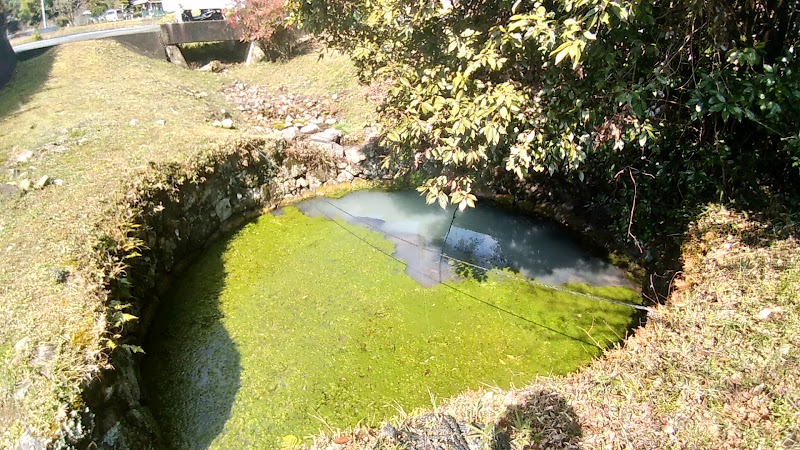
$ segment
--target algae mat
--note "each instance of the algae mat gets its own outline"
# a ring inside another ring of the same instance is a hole
[[[487,276],[424,288],[404,273],[405,266],[375,248],[391,254],[394,245],[381,235],[361,227],[304,215],[294,208],[287,208],[281,216],[265,215],[211,248],[176,282],[154,322],[143,367],[150,402],[169,448],[276,448],[286,436],[309,436],[324,428],[347,428],[360,422],[376,424],[397,412],[430,405],[431,396],[445,397],[486,384],[504,386],[525,384],[538,374],[562,374],[575,369],[624,336],[635,320],[634,309],[546,289],[490,271]],[[638,294],[625,288],[572,287],[625,302],[639,302]],[[355,233],[374,247],[350,234]]]

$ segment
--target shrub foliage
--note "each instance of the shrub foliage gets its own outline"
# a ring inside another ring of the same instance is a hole
[[[766,197],[796,194],[800,161],[800,90],[797,54],[800,31],[797,0],[562,0],[538,2],[517,0],[289,0],[294,21],[352,55],[364,79],[387,78],[394,83],[382,113],[391,154],[387,161],[401,173],[422,172],[420,189],[427,194],[428,201],[473,206],[477,189],[511,174],[523,182],[537,173],[557,174],[584,188],[591,186],[591,204],[612,210],[616,228],[636,240],[629,224],[634,208],[647,225],[637,223],[634,229],[645,241],[675,224],[683,224],[693,208],[712,199],[755,206]]]

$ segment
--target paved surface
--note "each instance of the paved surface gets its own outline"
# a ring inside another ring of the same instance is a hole
[[[45,48],[68,43],[87,40],[100,39],[118,36],[149,33],[156,33],[160,32],[160,25],[145,25],[145,26],[95,31],[82,33],[66,36],[27,43],[13,47],[16,53],[26,52],[25,51]]]

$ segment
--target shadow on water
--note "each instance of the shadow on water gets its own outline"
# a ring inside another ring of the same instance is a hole
[[[576,413],[563,396],[557,393],[540,390],[526,393],[522,401],[507,406],[496,421],[490,426],[494,433],[493,441],[489,448],[493,450],[509,450],[520,447],[517,443],[531,443],[536,446],[526,448],[565,449],[579,449],[582,430]]]
[[[230,419],[235,398],[240,387],[241,365],[239,351],[222,322],[223,316],[220,307],[220,296],[226,284],[226,273],[222,257],[228,241],[224,239],[205,251],[204,257],[188,268],[180,278],[180,284],[173,285],[154,318],[145,348],[146,354],[142,364],[142,371],[145,382],[147,404],[153,412],[160,425],[165,447],[172,449],[206,449],[223,430],[226,422]]]
[[[16,69],[7,86],[0,88],[0,119],[31,110],[27,105],[31,98],[42,89],[50,76],[56,53],[52,51],[47,51],[39,56],[18,63]]]

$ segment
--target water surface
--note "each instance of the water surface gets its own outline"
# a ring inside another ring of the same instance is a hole
[[[311,199],[298,204],[299,209],[308,215],[340,219],[384,233],[386,238],[395,243],[395,256],[407,263],[406,273],[427,287],[455,276],[446,257],[442,265],[441,253],[485,268],[507,268],[526,277],[551,284],[582,283],[597,286],[630,286],[631,282],[624,271],[589,253],[553,224],[487,205],[459,211],[452,205],[445,210],[436,205],[426,205],[417,192],[358,191],[338,199],[320,198]]]
[[[338,200],[334,204],[382,230],[306,215],[292,206],[279,215],[265,215],[225,240],[218,241],[173,285],[153,323],[143,365],[147,400],[162,428],[168,449],[204,449],[277,448],[286,436],[304,437],[323,429],[352,427],[359,423],[377,424],[401,410],[430,406],[431,397],[447,397],[488,384],[506,387],[528,383],[535,375],[564,374],[586,363],[626,333],[635,320],[633,309],[534,285],[516,278],[511,270],[552,281],[583,281],[598,285],[571,283],[569,288],[621,301],[637,302],[640,296],[627,288],[610,286],[620,274],[548,227],[498,210],[470,212],[456,218],[456,229],[444,240],[451,216],[423,203],[413,193],[377,194],[358,192]],[[480,262],[509,267],[422,285],[408,274],[413,252],[429,265],[415,265],[413,270],[429,270],[427,281],[438,280],[438,268],[428,262],[430,252],[383,234],[387,232],[424,247],[443,248]],[[335,215],[317,201],[299,205],[305,211]]]

